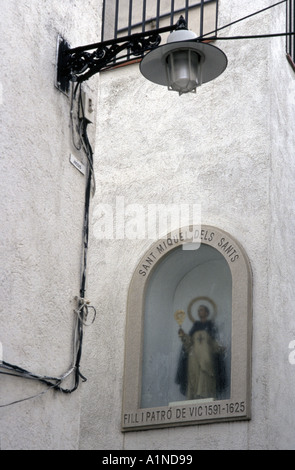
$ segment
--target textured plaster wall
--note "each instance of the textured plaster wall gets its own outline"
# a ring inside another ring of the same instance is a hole
[[[89,383],[83,389],[83,401],[80,445],[82,449],[261,449],[294,447],[294,415],[292,407],[292,390],[294,386],[294,371],[288,361],[288,344],[294,337],[292,280],[294,276],[292,245],[292,202],[294,146],[291,124],[294,116],[294,75],[285,57],[284,40],[265,40],[221,41],[216,44],[228,55],[228,67],[222,76],[200,88],[196,95],[179,96],[147,81],[141,76],[136,65],[100,75],[96,168],[97,190],[93,205],[89,298],[98,308],[98,320],[92,329],[87,330],[84,360]],[[231,233],[245,248],[253,268],[253,334],[252,421],[125,433],[120,432],[126,303],[129,283],[137,262],[151,244],[151,240],[115,239],[99,240],[98,231],[101,203],[113,206],[115,223],[117,197],[123,198],[125,204],[139,204],[145,207],[151,203],[201,203],[202,223],[214,225]],[[284,5],[224,30],[221,35],[230,35],[269,33],[284,29]],[[247,2],[220,0],[219,26],[224,25],[269,5],[265,0]]]
[[[294,448],[294,414],[293,410],[294,368],[288,361],[288,343],[295,338],[294,305],[293,203],[294,183],[294,73],[286,60],[284,39],[266,40],[221,41],[217,44],[228,55],[228,68],[221,77],[199,89],[196,95],[180,96],[148,82],[140,75],[137,65],[102,74],[89,80],[87,87],[95,101],[98,80],[97,123],[91,126],[91,142],[94,146],[97,190],[91,206],[92,215],[87,296],[97,309],[96,323],[85,330],[81,372],[89,379],[71,396],[51,392],[0,409],[0,440],[2,449],[273,449]],[[71,0],[44,2],[40,0],[0,0],[1,22],[0,118],[1,130],[1,318],[0,341],[3,348],[3,359],[39,374],[60,375],[71,365],[74,318],[74,296],[79,294],[81,242],[85,180],[69,162],[70,151],[85,163],[85,156],[71,144],[69,99],[54,88],[56,39],[58,32],[74,46],[99,41],[101,1]],[[146,209],[148,204],[201,203],[202,223],[214,225],[231,233],[246,248],[253,270],[253,334],[252,421],[125,433],[120,433],[127,291],[135,265],[153,241],[145,239],[110,239],[98,239],[99,209],[103,203],[113,207],[115,223],[118,197],[125,204],[139,204]],[[223,30],[223,35],[267,33],[284,29],[284,6]],[[45,392],[40,384],[0,375],[0,406]],[[223,25],[270,4],[265,0],[247,2],[220,0],[219,24]]]
[[[45,2],[41,0],[1,0],[1,69],[0,74],[1,96],[0,110],[1,132],[1,272],[0,280],[1,296],[1,320],[0,339],[3,349],[3,359],[39,375],[60,376],[72,365],[74,316],[74,296],[79,295],[85,179],[69,162],[70,151],[85,163],[85,157],[72,146],[70,128],[70,100],[54,87],[57,34],[62,34],[73,46],[99,41],[100,17],[100,2],[89,0],[69,0]],[[46,388],[38,383],[0,375],[0,440],[2,449],[77,449],[79,441],[80,406],[80,391],[70,395],[56,394],[50,391],[33,399],[22,401],[11,406],[1,406],[45,392]],[[88,86],[94,92],[96,82],[94,78]],[[73,382],[69,381],[64,386],[71,388]]]
[[[269,416],[271,433],[270,441],[274,447],[295,448],[295,414],[293,408],[295,384],[295,366],[286,361],[286,357],[291,351],[288,347],[290,341],[295,340],[294,295],[294,251],[293,247],[294,233],[294,202],[295,162],[294,158],[295,140],[294,130],[295,108],[295,72],[289,65],[280,66],[280,48],[284,46],[284,41],[272,41],[271,48],[271,65],[270,116],[271,155],[270,160],[270,192],[269,259],[269,314],[271,318],[268,343],[269,367],[269,381],[271,385],[268,390],[270,415]],[[272,16],[273,28],[279,31],[284,27],[283,21],[274,14]]]

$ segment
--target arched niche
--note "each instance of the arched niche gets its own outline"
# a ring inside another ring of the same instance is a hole
[[[215,227],[203,225],[201,229],[185,228],[175,231],[153,244],[140,260],[131,280],[128,296],[127,311],[126,342],[122,426],[123,431],[226,420],[250,419],[251,332],[252,326],[252,279],[250,265],[245,251],[237,241],[227,233]]]

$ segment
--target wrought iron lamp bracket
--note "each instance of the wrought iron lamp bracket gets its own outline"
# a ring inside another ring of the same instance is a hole
[[[67,94],[69,89],[70,82],[82,82],[88,79],[95,74],[106,69],[112,65],[119,54],[125,50],[129,58],[136,57],[142,57],[145,53],[154,49],[160,45],[161,41],[161,34],[180,29],[187,29],[187,25],[185,19],[181,16],[176,24],[155,30],[153,30],[103,42],[74,48],[70,48],[69,44],[61,37],[58,38],[57,63],[57,67],[56,86],[63,92]],[[126,62],[126,55],[125,60],[121,63]]]

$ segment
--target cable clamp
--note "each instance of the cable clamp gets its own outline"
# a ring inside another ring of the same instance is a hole
[[[79,307],[78,309],[74,309],[75,314],[76,313],[83,324],[83,325],[88,326],[92,325],[94,323],[96,316],[96,310],[94,306],[90,305],[90,301],[84,299],[84,298],[76,296],[75,300],[79,302]],[[89,317],[90,315],[90,319],[89,321]]]

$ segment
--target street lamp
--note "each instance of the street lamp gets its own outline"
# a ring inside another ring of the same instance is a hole
[[[216,78],[226,69],[227,63],[226,55],[222,51],[216,47],[206,43],[199,42],[195,33],[187,29],[185,23],[183,26],[178,28],[169,35],[166,44],[155,49],[150,52],[145,56],[140,65],[140,70],[144,77],[157,84],[167,86],[169,90],[177,91],[181,95],[184,93],[195,92],[197,87]]]
[[[219,76],[225,69],[227,65],[227,59],[224,53],[218,48],[207,43],[202,43],[193,32],[188,30],[186,22],[182,16],[175,25],[132,35],[99,43],[74,48],[70,48],[67,42],[59,38],[58,47],[57,70],[57,78],[56,85],[63,92],[68,93],[70,81],[83,82],[93,75],[114,65],[114,61],[121,52],[128,51],[128,56],[143,57],[140,66],[140,70],[143,76],[154,83],[167,86],[169,90],[177,91],[179,95],[190,92],[195,92],[197,87]],[[161,40],[161,33],[170,32],[166,45],[160,46]]]
[[[197,87],[205,83],[218,77],[225,69],[227,65],[227,59],[224,53],[216,47],[206,43],[199,42],[195,33],[184,28],[171,32],[167,40],[167,44],[154,49],[145,56],[140,65],[141,72],[146,78],[155,83],[162,85],[167,86],[169,90],[177,91],[179,95],[190,92],[195,92]]]

